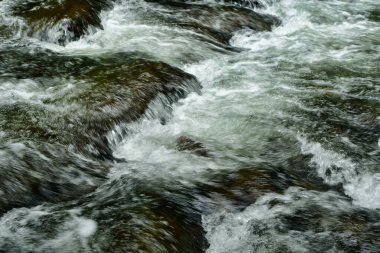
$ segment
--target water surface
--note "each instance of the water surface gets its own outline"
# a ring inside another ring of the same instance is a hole
[[[24,19],[8,12],[17,2],[2,0],[0,4],[0,208],[0,252],[348,252],[379,252],[380,246],[380,44],[379,2],[375,0],[349,1],[338,0],[324,1],[281,0],[259,2],[260,8],[252,2],[241,3],[205,1],[193,3],[196,7],[140,1],[119,1],[99,14],[103,29],[95,29],[76,41],[57,42],[58,31],[54,27],[47,33],[28,33],[28,25]],[[236,20],[242,17],[241,25],[248,20],[245,15],[261,15],[272,22],[270,27],[237,25]],[[200,145],[205,153],[179,148],[175,140],[184,135]],[[153,83],[159,88],[148,96],[130,96],[139,92],[138,87]],[[247,14],[236,7],[256,10],[256,14]]]

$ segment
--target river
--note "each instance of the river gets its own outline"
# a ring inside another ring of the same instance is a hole
[[[83,7],[84,22],[92,22],[93,26],[85,26],[83,31],[70,23],[39,23],[35,21],[48,12],[37,12],[45,6],[39,1],[0,0],[0,252],[203,252],[212,253],[235,252],[380,252],[380,4],[378,0],[337,0],[187,1],[97,0],[90,5],[92,13]],[[49,0],[62,5],[70,1]],[[62,12],[53,9],[54,18]]]

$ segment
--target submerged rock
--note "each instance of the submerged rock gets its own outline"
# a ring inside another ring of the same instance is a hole
[[[108,67],[95,67],[85,74],[89,85],[75,94],[69,94],[58,100],[49,101],[49,103],[76,104],[87,110],[78,118],[82,127],[82,135],[92,137],[99,136],[100,142],[90,141],[93,143],[101,143],[96,145],[105,146],[106,139],[102,137],[118,123],[129,123],[137,120],[147,112],[149,106],[153,103],[158,103],[166,111],[171,110],[170,105],[179,99],[185,97],[190,91],[200,91],[200,85],[193,76],[182,71],[160,62],[154,62],[138,59],[136,59],[129,63],[116,68],[112,65]],[[160,118],[162,112],[158,112],[158,115],[152,115]],[[98,150],[105,150],[102,147]],[[98,156],[104,156],[102,153]]]
[[[82,196],[94,190],[99,184],[105,180],[110,165],[89,159],[81,155],[68,151],[65,146],[27,140],[29,141],[9,142],[0,145],[0,196],[0,214],[1,214],[13,208],[35,206],[47,201],[57,203]]]
[[[202,226],[201,215],[197,207],[191,204],[192,197],[190,193],[186,195],[187,189],[182,189],[184,194],[179,194],[169,189],[163,185],[159,186],[152,182],[142,181],[129,176],[123,176],[101,189],[83,202],[79,201],[84,207],[84,214],[97,222],[98,226],[98,230],[90,240],[90,248],[97,252],[155,252],[164,253],[168,252],[179,253],[203,252],[207,243],[204,236],[204,231]],[[93,203],[95,199],[95,206],[90,206],[85,203]],[[115,199],[119,201],[112,201]]]
[[[157,184],[150,180],[137,179],[132,175],[124,175],[117,179],[109,181],[91,194],[78,197],[78,200],[54,205],[48,204],[31,209],[18,209],[11,212],[2,219],[0,225],[4,224],[4,220],[8,220],[11,233],[0,233],[0,248],[6,252],[25,252],[29,249],[32,242],[39,252],[59,252],[60,246],[65,243],[65,252],[80,252],[85,248],[87,252],[113,252],[118,253],[131,252],[184,253],[203,252],[207,244],[202,226],[202,218],[196,207],[190,202],[192,198],[191,194],[186,195],[186,189],[182,192],[177,192],[170,190],[163,184]],[[59,243],[50,243],[56,238],[60,238]],[[92,221],[91,223],[81,221]]]
[[[256,31],[270,31],[272,27],[280,24],[280,21],[276,17],[268,15],[260,14],[250,9],[240,7],[236,6],[216,4],[204,4],[162,0],[164,1],[147,0],[148,2],[152,2],[158,6],[158,9],[154,15],[157,15],[161,21],[187,29],[189,29],[218,42],[227,45],[234,32],[246,28]]]
[[[377,22],[380,22],[380,8],[376,8],[378,9],[374,9],[369,12],[368,17],[369,20]]]
[[[99,15],[101,11],[111,8],[112,4],[112,0],[50,0],[48,1],[36,0],[30,1],[16,1],[13,6],[12,10],[14,15],[22,17],[25,21],[27,25],[27,34],[46,41],[57,43],[63,45],[70,41],[75,40],[95,29],[102,29],[101,21]]]
[[[203,219],[209,214],[221,211],[229,211],[238,212],[255,203],[258,198],[266,194],[282,193],[292,184],[284,175],[275,170],[266,169],[244,168],[235,172],[215,174],[210,175],[208,182],[200,182],[194,185],[190,183],[181,184],[181,180],[171,181],[173,179],[163,177],[162,179],[142,177],[137,173],[128,173],[115,178],[98,188],[96,192],[81,197],[76,200],[58,205],[46,205],[47,214],[37,219],[29,220],[28,224],[32,224],[32,231],[26,235],[27,240],[32,233],[38,235],[37,242],[41,248],[51,247],[50,243],[45,245],[45,238],[65,230],[68,218],[60,219],[69,210],[80,210],[80,215],[97,223],[96,230],[88,239],[88,248],[93,252],[203,252],[209,247],[205,235]],[[303,222],[302,218],[308,216],[309,212],[302,212],[300,219],[295,215],[282,217],[285,225],[292,226],[292,220]],[[74,252],[81,247],[81,243],[75,241],[69,245]],[[281,200],[274,200],[269,203],[271,207],[283,204]],[[48,228],[44,226],[49,220],[53,220],[55,225]],[[12,241],[11,246],[19,248],[19,243]],[[300,226],[291,228],[295,230],[301,230]]]

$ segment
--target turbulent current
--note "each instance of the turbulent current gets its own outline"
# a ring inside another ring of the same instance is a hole
[[[228,0],[224,1],[148,0],[0,0],[0,253],[145,252],[205,252],[210,253],[287,252],[380,252],[380,2],[376,0]]]

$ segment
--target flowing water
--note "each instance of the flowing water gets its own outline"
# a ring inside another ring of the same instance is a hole
[[[103,29],[92,29],[75,41],[60,38],[61,30],[54,26],[47,31],[29,29],[26,20],[10,12],[23,1],[1,0],[0,9],[0,252],[369,252],[380,252],[380,2],[376,0],[340,0],[318,1],[290,0],[223,2],[210,1],[182,3],[131,1],[118,1],[101,12],[99,18]],[[254,16],[257,27],[246,25],[248,15]],[[138,90],[140,86],[147,87],[152,84],[155,88]],[[240,26],[233,24],[240,18]]]

